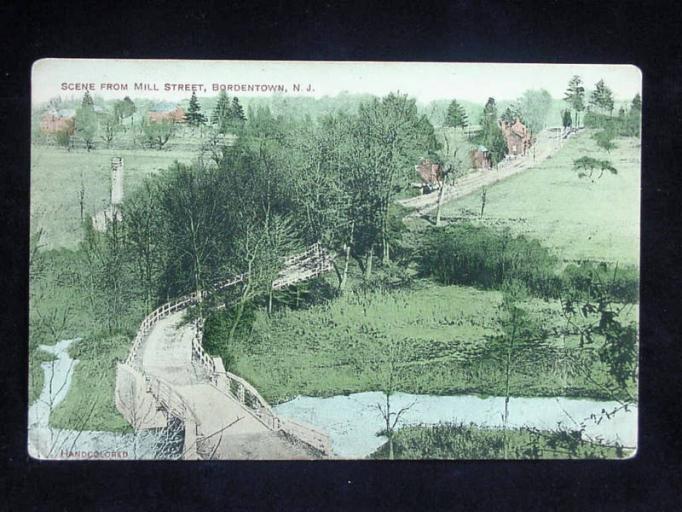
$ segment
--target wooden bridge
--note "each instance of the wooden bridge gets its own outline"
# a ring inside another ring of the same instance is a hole
[[[275,414],[269,405],[252,385],[224,368],[221,358],[209,355],[203,348],[203,320],[183,321],[188,308],[206,299],[207,292],[189,294],[164,304],[150,313],[142,322],[125,361],[118,364],[115,395],[116,407],[136,430],[166,427],[173,418],[184,426],[184,443],[182,458],[189,459],[298,459],[325,458],[332,456],[329,438],[313,427]],[[272,284],[274,290],[308,280],[332,269],[333,256],[318,243],[284,260],[282,270]],[[213,286],[218,291],[248,280],[248,274],[242,274]]]

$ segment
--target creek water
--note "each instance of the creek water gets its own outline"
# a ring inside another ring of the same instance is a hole
[[[28,409],[28,451],[32,457],[42,459],[142,459],[177,458],[177,439],[166,430],[144,431],[133,433],[120,433],[100,431],[82,431],[54,428],[49,425],[50,414],[64,400],[71,385],[73,372],[79,361],[69,356],[68,349],[77,339],[61,341],[52,346],[40,345],[41,350],[54,356],[54,360],[40,364],[44,374],[44,384],[39,397]],[[87,405],[82,412],[84,418],[88,415]]]
[[[301,396],[273,407],[276,413],[306,422],[326,432],[331,437],[332,447],[337,456],[347,458],[367,457],[386,441],[385,437],[376,435],[384,428],[384,421],[377,404],[385,405],[385,396],[378,392],[361,393],[323,398]],[[637,406],[619,410],[607,418],[602,411],[611,412],[619,407],[618,402],[558,397],[511,397],[509,405],[508,426],[555,430],[559,428],[579,429],[578,424],[585,423],[584,438],[607,443],[619,443],[627,447],[637,447]],[[449,422],[499,428],[503,426],[504,397],[481,397],[473,395],[439,396],[398,393],[391,396],[391,411],[410,406],[402,415],[399,426],[412,425],[432,425]]]

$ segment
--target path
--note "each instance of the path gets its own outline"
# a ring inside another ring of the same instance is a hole
[[[559,132],[554,129],[545,129],[538,134],[535,147],[530,149],[526,155],[507,159],[500,163],[496,169],[482,169],[474,170],[459,178],[454,183],[445,186],[442,204],[475,192],[485,186],[504,180],[521,172],[532,168],[558,151],[561,146]],[[406,217],[421,217],[436,209],[438,205],[439,190],[427,194],[411,198],[399,200],[398,204],[415,210]]]

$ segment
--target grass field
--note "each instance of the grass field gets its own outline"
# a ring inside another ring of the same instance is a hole
[[[83,150],[74,150],[70,151],[60,148],[33,144],[31,155],[31,227],[32,231],[42,228],[45,232],[43,240],[45,248],[75,247],[82,237],[79,197],[82,173],[84,188],[84,215],[89,216],[107,207],[110,200],[110,186],[111,158],[115,156],[123,157],[125,166],[124,193],[129,193],[141,184],[146,176],[165,169],[175,161],[188,162],[197,155],[195,151],[121,150],[96,149],[90,152]]]
[[[373,292],[366,297],[355,293],[349,293],[332,302],[302,310],[277,313],[270,317],[262,311],[258,313],[252,334],[244,346],[237,347],[234,371],[254,384],[266,399],[278,403],[297,395],[322,396],[373,390],[371,369],[355,363],[358,348],[376,331],[386,337],[406,339],[409,348],[403,361],[405,377],[401,392],[440,394],[474,393],[484,395],[504,395],[504,372],[498,362],[484,355],[489,336],[498,333],[498,306],[501,300],[501,293],[456,286],[438,286],[429,281],[418,281],[412,290]],[[511,389],[514,396],[562,396],[604,397],[604,393],[582,374],[561,363],[561,349],[577,347],[577,339],[549,339],[516,364]],[[525,304],[530,315],[539,320],[548,328],[563,325],[558,303],[534,299]],[[594,362],[592,378],[599,380],[604,377],[601,365]],[[631,319],[637,313],[633,307]]]
[[[587,131],[564,142],[564,146],[551,158],[531,169],[488,188],[483,220],[478,220],[481,207],[481,194],[477,192],[443,205],[443,216],[467,219],[499,226],[508,226],[515,233],[525,233],[551,248],[565,260],[592,259],[638,265],[639,259],[640,176],[640,155],[639,138],[616,138],[617,147],[609,154],[599,149]],[[574,160],[585,155],[611,161],[618,171],[617,175],[606,174],[593,182],[585,178],[580,179],[572,168]]]

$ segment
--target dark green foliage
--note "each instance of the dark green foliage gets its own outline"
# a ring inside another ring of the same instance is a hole
[[[96,136],[98,128],[98,120],[94,108],[94,104],[92,99],[87,90],[82,101],[81,107],[76,110],[75,123],[75,133],[84,143],[88,151],[94,148],[94,140]]]
[[[636,303],[639,299],[639,270],[633,266],[627,266],[623,267],[611,266],[604,262],[583,261],[576,264],[571,264],[566,267],[563,272],[564,288],[578,294],[583,299],[593,298],[601,289],[605,288],[608,294],[618,301],[624,303]]]
[[[575,126],[579,126],[579,115],[585,108],[584,101],[585,91],[581,77],[575,74],[570,80],[566,91],[564,95],[564,99],[568,105],[575,113],[573,120]]]
[[[424,234],[423,248],[420,254],[419,267],[422,274],[431,275],[438,281],[444,284],[454,284],[471,285],[487,289],[495,289],[501,287],[505,280],[514,279],[521,281],[533,292],[542,296],[555,294],[559,281],[555,271],[559,260],[537,241],[520,236],[514,238],[508,230],[500,232],[490,228],[463,224],[431,229]]]
[[[466,112],[463,106],[459,104],[456,100],[452,100],[447,110],[444,125],[445,126],[457,128],[460,127],[464,130],[468,125],[468,120]]]
[[[492,163],[496,165],[503,160],[508,151],[507,145],[501,129],[498,122],[497,106],[494,98],[489,98],[485,106],[480,120],[481,128],[481,132],[474,138],[474,143],[483,145],[489,150]]]
[[[543,431],[525,428],[503,431],[503,430],[460,424],[441,424],[432,426],[415,426],[403,427],[395,433],[393,438],[395,459],[456,459],[465,460],[488,459],[575,459],[605,459],[622,458],[624,454],[623,447],[599,445],[581,439],[581,432],[564,430],[554,431]],[[371,457],[380,459],[387,457],[387,444],[383,444]],[[505,458],[505,440],[508,444]]]
[[[237,355],[235,346],[239,344],[247,344],[251,333],[256,316],[256,306],[248,303],[240,314],[236,306],[220,310],[211,311],[206,318],[204,329],[203,346],[208,353],[222,358],[226,370],[230,370],[233,366]],[[232,341],[230,339],[233,328]]]
[[[584,156],[575,160],[573,168],[576,171],[579,178],[585,178],[593,180],[600,179],[606,171],[614,175],[618,173],[616,168],[607,160],[599,160],[588,156]],[[599,173],[595,178],[594,176],[597,171]]]
[[[589,103],[591,107],[611,115],[614,107],[613,93],[609,87],[605,83],[603,79],[595,83],[595,89],[591,94]]]
[[[188,125],[195,127],[206,123],[206,116],[201,112],[201,108],[197,98],[195,92],[193,92],[189,102],[188,110],[185,116]]]
[[[116,101],[114,105],[114,117],[119,124],[122,120],[132,116],[136,110],[136,106],[134,102],[127,96],[122,100]]]
[[[641,114],[641,100],[637,100],[636,96],[629,110],[623,112],[624,115],[614,116],[592,111],[586,113],[584,121],[585,127],[600,129],[614,136],[640,136]]]
[[[570,110],[567,109],[562,112],[562,125],[564,128],[568,128],[572,127],[572,119],[571,115]]]

